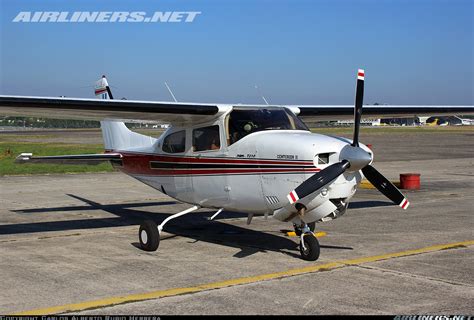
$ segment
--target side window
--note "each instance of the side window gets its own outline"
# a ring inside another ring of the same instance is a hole
[[[184,131],[179,131],[171,134],[164,138],[162,149],[164,152],[171,153],[181,153],[185,151],[185,131],[183,130]]]
[[[193,151],[198,152],[196,151],[216,150],[220,150],[220,141],[219,128],[218,124],[213,126],[206,127],[195,129],[193,131]]]

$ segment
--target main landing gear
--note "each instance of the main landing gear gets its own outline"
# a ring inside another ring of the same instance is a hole
[[[146,220],[140,225],[139,232],[139,238],[140,246],[143,250],[148,251],[156,251],[159,246],[161,233],[165,224],[171,220],[189,213],[200,209],[198,205],[173,215],[167,218],[158,226],[154,221],[150,220]]]
[[[142,222],[139,229],[139,235],[140,247],[145,251],[155,251],[158,249],[160,241],[160,234],[158,230],[158,226],[155,222],[150,220],[145,220],[147,221]]]
[[[145,251],[155,251],[158,249],[160,242],[160,236],[165,224],[171,220],[200,209],[198,205],[173,215],[167,218],[158,226],[153,220],[146,220],[140,225],[139,232],[139,237],[140,247]],[[315,223],[306,224],[304,223],[301,225],[294,225],[295,233],[301,238],[300,247],[300,253],[303,260],[314,261],[319,258],[320,250],[319,242],[313,233],[315,229]]]

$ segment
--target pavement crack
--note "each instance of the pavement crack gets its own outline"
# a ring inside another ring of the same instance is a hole
[[[389,273],[395,275],[412,278],[426,280],[453,285],[466,287],[471,288],[473,288],[474,286],[469,284],[460,282],[443,279],[416,274],[392,270],[384,268],[377,267],[364,265],[352,265],[355,267],[368,270],[377,271],[384,273]]]

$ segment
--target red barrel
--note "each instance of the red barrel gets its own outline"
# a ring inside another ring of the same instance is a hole
[[[403,173],[405,174],[400,174],[400,185],[401,189],[407,189],[416,190],[420,189],[420,174],[416,173]]]

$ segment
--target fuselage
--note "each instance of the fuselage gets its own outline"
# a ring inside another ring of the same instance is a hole
[[[158,190],[180,201],[209,208],[223,208],[227,210],[259,214],[273,214],[282,221],[294,209],[288,206],[287,194],[315,173],[340,160],[340,151],[351,142],[347,139],[312,133],[303,127],[294,125],[246,132],[231,128],[233,119],[226,114],[212,122],[183,127],[175,126],[171,127],[154,142],[152,146],[123,150],[113,150],[122,154],[122,162],[116,166],[125,173]],[[322,207],[320,211],[309,214],[307,220],[320,219],[339,208],[352,197],[361,178],[361,173],[357,171],[343,174],[324,189],[316,192],[306,201],[309,211]],[[241,127],[245,130],[249,128],[246,123],[235,121],[234,126]],[[251,122],[250,126],[259,126],[258,120]],[[361,147],[371,152],[366,146]],[[244,116],[237,114],[240,118]]]

